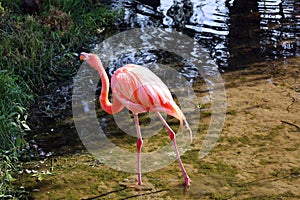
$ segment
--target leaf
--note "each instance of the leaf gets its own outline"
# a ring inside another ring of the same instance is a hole
[[[9,118],[11,118],[18,114],[18,112],[13,112],[9,114],[8,117]]]
[[[12,177],[9,173],[6,173],[5,179],[10,182],[17,180],[16,179]]]
[[[39,176],[38,176],[37,180],[40,181],[42,181],[44,179],[42,175],[41,175]]]
[[[18,127],[18,124],[15,122],[10,122],[9,124],[13,126]]]
[[[26,131],[30,131],[31,129],[30,128],[26,123],[26,121],[21,121],[22,126],[24,127]]]
[[[25,108],[21,106],[17,105],[16,108],[18,109],[19,113],[23,114],[25,110]]]

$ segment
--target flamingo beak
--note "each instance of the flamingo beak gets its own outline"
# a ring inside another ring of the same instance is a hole
[[[84,52],[80,53],[80,58],[79,56],[80,60],[87,60],[89,56],[89,54]]]

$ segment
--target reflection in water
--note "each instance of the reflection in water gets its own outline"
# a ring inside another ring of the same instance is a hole
[[[244,67],[250,63],[257,62],[263,60],[263,57],[260,52],[259,39],[260,28],[259,27],[259,17],[257,9],[257,4],[255,1],[241,0],[237,0],[229,7],[230,17],[230,24],[229,39],[228,44],[230,57],[228,61],[228,65],[231,66],[229,70],[233,70],[238,69]]]
[[[237,68],[243,67],[252,62],[291,56],[299,55],[300,37],[299,13],[300,3],[295,0],[260,0],[256,1],[240,0],[204,0],[200,1],[196,0],[159,0],[150,1],[142,0],[129,0],[117,1],[113,0],[113,8],[125,8],[125,16],[123,22],[119,24],[122,27],[147,27],[151,26],[160,27],[172,27],[183,32],[188,34],[210,51],[210,54],[217,63],[220,70],[231,70]]]
[[[225,0],[206,0],[204,1],[195,1],[194,6],[194,13],[190,20],[190,24],[186,25],[186,29],[187,28],[194,32],[194,36],[195,40],[201,43],[211,51],[211,55],[215,60],[221,68],[227,68],[227,61],[229,56],[228,51],[228,36],[229,32],[228,17],[228,13],[229,13],[228,9],[225,5]]]
[[[145,27],[149,26],[164,27],[172,27],[180,30],[188,34],[204,46],[211,50],[211,55],[218,63],[223,68],[227,67],[227,60],[229,56],[227,48],[228,24],[228,9],[225,5],[225,0],[205,0],[201,1],[193,0],[176,0],[172,1],[166,0],[160,0],[160,6],[154,6],[148,5],[150,1],[149,2],[145,1],[144,2],[131,0],[125,0],[121,1],[113,1],[113,8],[125,8],[125,16],[121,26],[130,27]]]
[[[295,56],[293,55],[299,56],[300,54],[300,15],[300,3],[293,0],[274,0],[264,1],[260,0],[262,1],[258,1],[258,8],[260,15],[260,28],[263,30],[261,34],[260,40],[261,49],[263,53],[267,55],[270,59],[277,58],[282,56],[284,57]]]

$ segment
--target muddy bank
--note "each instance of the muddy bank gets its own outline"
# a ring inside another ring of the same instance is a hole
[[[211,153],[202,160],[198,159],[198,154],[202,141],[200,137],[195,139],[191,149],[181,157],[192,180],[190,190],[184,190],[182,174],[177,162],[157,171],[143,174],[144,187],[138,188],[130,187],[136,183],[136,175],[117,171],[106,167],[102,161],[97,161],[90,155],[84,151],[71,154],[62,154],[58,156],[52,156],[43,161],[31,163],[24,163],[24,171],[21,178],[21,183],[26,189],[32,199],[128,199],[132,198],[151,199],[282,199],[300,199],[300,193],[300,73],[300,57],[285,60],[254,64],[246,69],[228,73],[222,75],[226,85],[227,103],[227,115],[223,131],[218,143]],[[202,113],[200,127],[200,135],[204,135],[210,120],[210,113]],[[75,144],[69,145],[67,141],[63,145],[65,149]],[[53,142],[59,142],[62,138],[56,137]],[[200,87],[195,83],[194,88]],[[70,120],[67,124],[71,124]]]

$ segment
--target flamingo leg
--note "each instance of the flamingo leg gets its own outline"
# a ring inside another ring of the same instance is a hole
[[[141,185],[142,184],[141,177],[141,150],[143,142],[141,134],[140,127],[139,123],[138,114],[134,114],[134,119],[136,127],[137,133],[137,154],[138,170],[138,185]]]
[[[158,111],[157,113],[159,118],[168,131],[169,133],[170,139],[172,140],[176,156],[178,161],[184,177],[185,181],[185,186],[188,187],[190,186],[190,182],[191,180],[188,175],[181,160],[179,152],[177,146],[176,141],[176,137],[174,132],[167,123]]]

